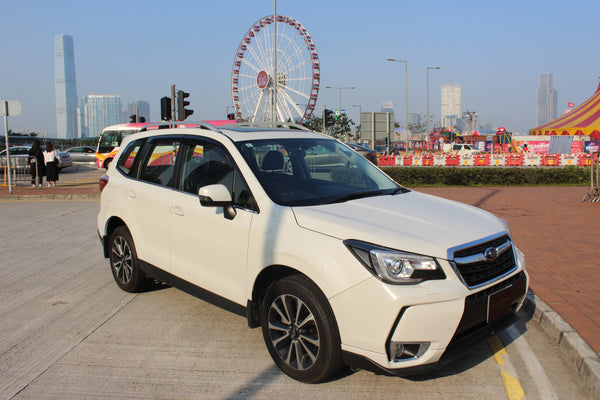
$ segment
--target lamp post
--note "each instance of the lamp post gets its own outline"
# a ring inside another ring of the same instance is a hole
[[[359,109],[359,123],[361,127],[362,130],[362,123],[361,119],[362,113],[362,109],[361,105],[351,105],[354,107],[358,107]]]
[[[438,70],[441,68],[438,66],[434,67],[427,67],[426,69],[427,83],[426,81],[427,87],[427,106],[426,125],[427,128],[426,135],[429,135],[429,86],[429,70],[432,69]]]
[[[406,131],[408,134],[408,90],[407,69],[407,60],[399,60],[391,58],[387,58],[387,61],[404,63],[405,65],[405,122]]]
[[[354,86],[346,87],[337,87],[327,86],[324,88],[328,88],[335,89],[339,90],[339,110],[340,116],[342,111],[341,104],[342,104],[341,100],[342,90],[346,89],[350,90],[355,88]],[[347,137],[346,136],[345,141],[347,141]]]

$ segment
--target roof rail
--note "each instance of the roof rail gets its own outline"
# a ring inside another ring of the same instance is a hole
[[[162,122],[149,124],[141,128],[139,132],[147,131],[151,127],[158,127],[157,129],[182,128],[204,128],[215,132],[222,133],[222,131],[213,125],[207,122],[203,121],[186,122],[182,121],[166,121]]]
[[[241,122],[224,125],[220,126],[224,128],[243,127],[271,128],[283,128],[300,130],[307,131],[311,131],[311,130],[301,125],[294,123],[290,122],[272,121],[264,121],[260,122]]]

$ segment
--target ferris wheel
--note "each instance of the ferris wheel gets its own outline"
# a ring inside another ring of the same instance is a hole
[[[237,50],[234,60],[232,72],[232,98],[236,119],[242,119],[250,122],[269,121],[283,121],[302,122],[310,117],[315,109],[319,87],[320,77],[319,61],[315,45],[307,29],[295,19],[279,15],[271,15],[258,20],[245,34]]]

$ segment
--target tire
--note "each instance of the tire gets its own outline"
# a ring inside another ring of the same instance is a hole
[[[292,275],[275,282],[268,290],[263,300],[261,311],[261,321],[263,338],[273,360],[282,371],[292,378],[305,383],[315,383],[329,380],[342,371],[343,365],[339,333],[333,312],[325,296],[311,280],[302,275]]]
[[[140,269],[135,246],[130,233],[125,226],[119,226],[113,232],[110,237],[109,244],[109,257],[111,270],[116,283],[123,290],[129,292],[139,292],[145,290],[148,286],[149,280]]]
[[[109,170],[108,169],[110,165],[113,160],[111,157],[110,159],[108,159],[104,162],[104,166],[105,170]]]

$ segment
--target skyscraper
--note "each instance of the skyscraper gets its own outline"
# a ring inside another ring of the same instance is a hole
[[[540,84],[538,90],[537,117],[537,126],[540,126],[557,118],[557,99],[558,97],[557,92],[553,87],[553,74],[540,74]]]
[[[73,38],[67,35],[55,35],[55,90],[56,106],[57,138],[78,138],[77,123],[77,107],[78,101],[76,84]]]
[[[102,129],[108,126],[125,122],[123,119],[123,114],[121,97],[118,95],[90,95],[86,97],[85,104],[85,117],[87,122],[86,124],[88,131],[89,137],[99,137]]]
[[[441,88],[441,116],[442,126],[445,127],[456,126],[459,118],[461,117],[462,99],[462,89],[461,85],[443,85]]]

